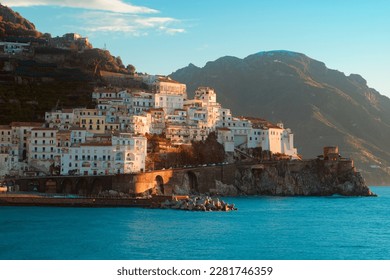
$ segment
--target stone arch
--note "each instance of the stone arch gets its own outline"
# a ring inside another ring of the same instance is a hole
[[[75,188],[74,183],[71,179],[65,179],[60,183],[62,184],[57,185],[57,193],[75,194],[76,192]]]
[[[92,196],[93,195],[97,195],[103,191],[104,191],[104,188],[102,180],[98,178],[97,178],[93,181],[91,191]]]
[[[199,193],[198,183],[198,179],[196,175],[193,171],[188,171],[186,174],[188,185],[188,189],[189,187],[190,192],[194,192]]]
[[[29,180],[27,187],[27,191],[31,191],[40,192],[41,190],[41,188],[39,180],[35,179],[31,179],[33,180]]]
[[[164,181],[162,176],[158,175],[155,178],[155,187],[157,194],[164,194]]]
[[[45,181],[45,192],[48,193],[56,193],[57,191],[57,183],[56,181],[52,179],[49,179]]]
[[[129,153],[131,152],[127,153],[126,157],[126,161],[135,161],[135,154],[133,153]]]
[[[76,184],[75,193],[81,195],[87,195],[88,193],[88,182],[86,178],[80,178],[77,182]]]

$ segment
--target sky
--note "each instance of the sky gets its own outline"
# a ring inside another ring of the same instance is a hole
[[[35,24],[36,28],[43,33],[50,33],[54,36],[61,36],[66,33],[78,33],[88,38],[94,47],[107,49],[115,56],[120,56],[125,65],[133,64],[138,72],[167,75],[192,63],[202,68],[206,63],[227,55],[242,58],[259,51],[286,50],[303,53],[312,58],[324,62],[328,68],[339,70],[347,75],[352,73],[359,74],[365,78],[369,86],[390,98],[390,1],[386,0],[316,0],[138,0],[0,0],[2,4],[10,7]]]

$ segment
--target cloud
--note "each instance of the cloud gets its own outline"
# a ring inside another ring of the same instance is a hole
[[[172,25],[180,23],[180,21],[176,19],[168,17],[148,17],[131,14],[121,14],[109,12],[91,11],[82,13],[76,16],[78,21],[82,21],[82,23],[78,26],[89,33],[106,32],[124,33],[125,35],[140,36],[147,35],[151,31],[155,31],[171,35],[185,32],[185,29],[172,27]]]
[[[159,11],[149,8],[140,6],[136,6],[126,3],[122,0],[89,0],[85,1],[77,0],[2,0],[3,4],[12,7],[19,7],[42,6],[55,6],[77,8],[87,9],[94,10],[100,10],[113,12],[120,13],[141,14],[146,13],[156,13]]]
[[[160,11],[146,7],[138,6],[123,2],[125,0],[89,0],[85,1],[81,0],[2,0],[3,4],[13,7],[48,6],[54,6],[76,8],[87,10],[82,12],[76,11],[67,16],[72,17],[73,28],[83,30],[89,33],[105,33],[109,32],[122,33],[127,35],[138,36],[146,35],[152,31],[172,35],[185,32],[184,28],[179,28],[172,26],[181,22],[179,20],[169,17],[155,17],[150,14],[157,13]]]

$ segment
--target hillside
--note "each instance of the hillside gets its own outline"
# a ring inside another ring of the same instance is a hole
[[[112,56],[109,51],[92,47],[87,38],[82,38],[79,34],[69,33],[59,37],[52,38],[51,34],[38,31],[33,23],[24,18],[18,13],[7,7],[0,4],[0,42],[14,42],[30,44],[22,53],[7,54],[1,45],[0,48],[0,124],[7,124],[11,121],[35,121],[43,119],[44,112],[50,110],[57,104],[62,107],[87,106],[90,102],[90,97],[94,87],[104,85],[118,83],[122,86],[141,87],[140,83],[132,78],[136,68],[129,64],[126,68],[119,57]],[[114,73],[118,78],[112,79],[110,73]]]
[[[7,7],[0,4],[0,37],[11,36],[17,36],[32,37],[37,38],[43,36],[40,32],[35,29],[35,25],[26,19],[22,17],[19,13],[15,12]]]
[[[172,78],[187,84],[188,93],[192,93],[198,86],[212,86],[217,92],[219,101],[225,107],[232,109],[233,114],[265,118],[274,122],[282,120],[286,127],[291,127],[295,135],[295,145],[303,156],[307,158],[314,157],[319,154],[323,146],[338,145],[343,156],[352,157],[356,164],[370,184],[390,184],[390,150],[388,139],[390,139],[390,99],[380,94],[375,90],[368,87],[366,82],[361,76],[354,74],[347,76],[336,70],[328,69],[325,64],[310,58],[303,54],[286,51],[258,52],[243,59],[227,56],[208,63],[201,69],[192,64],[171,74]]]

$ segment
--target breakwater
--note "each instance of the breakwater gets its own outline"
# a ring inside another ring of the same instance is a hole
[[[179,200],[175,197],[170,200],[166,200],[161,203],[155,204],[155,207],[165,209],[174,209],[192,211],[222,211],[226,212],[234,210],[238,210],[237,209],[234,204],[230,204],[216,197],[212,198],[208,196],[192,196],[187,198]]]
[[[192,211],[223,211],[225,212],[237,209],[234,204],[229,204],[222,200],[216,198],[197,196],[190,197],[188,196],[152,196],[145,198],[115,197],[110,196],[94,197],[54,196],[50,196],[35,194],[0,194],[0,206],[45,206],[68,207],[132,207],[153,208],[172,209]]]

